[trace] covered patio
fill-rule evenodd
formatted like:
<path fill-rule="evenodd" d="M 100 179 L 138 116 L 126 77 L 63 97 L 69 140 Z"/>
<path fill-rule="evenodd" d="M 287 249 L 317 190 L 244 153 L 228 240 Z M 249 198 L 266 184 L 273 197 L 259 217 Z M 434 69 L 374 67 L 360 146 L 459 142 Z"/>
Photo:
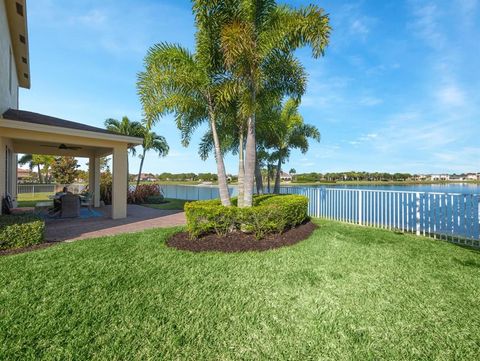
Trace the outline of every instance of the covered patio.
<path fill-rule="evenodd" d="M 9 109 L 0 118 L 0 149 L 2 157 L 0 164 L 0 191 L 2 198 L 7 192 L 16 199 L 17 169 L 17 154 L 22 153 L 64 156 L 85 157 L 89 159 L 89 187 L 93 195 L 93 201 L 94 207 L 100 207 L 100 158 L 112 155 L 112 203 L 109 214 L 112 219 L 121 219 L 127 217 L 128 156 L 128 148 L 133 145 L 138 145 L 142 143 L 142 138 L 126 136 L 108 131 L 104 129 L 36 113 L 21 110 Z"/>
<path fill-rule="evenodd" d="M 108 206 L 102 207 L 102 217 L 98 217 L 85 219 L 78 218 L 72 219 L 46 219 L 45 242 L 54 242 L 69 241 L 121 234 L 142 231 L 148 229 L 160 227 L 165 227 L 180 226 L 185 224 L 185 216 L 183 211 L 177 210 L 165 210 L 155 209 L 143 206 L 129 204 L 127 207 L 127 217 L 120 219 L 112 219 L 109 217 L 112 207 Z"/>

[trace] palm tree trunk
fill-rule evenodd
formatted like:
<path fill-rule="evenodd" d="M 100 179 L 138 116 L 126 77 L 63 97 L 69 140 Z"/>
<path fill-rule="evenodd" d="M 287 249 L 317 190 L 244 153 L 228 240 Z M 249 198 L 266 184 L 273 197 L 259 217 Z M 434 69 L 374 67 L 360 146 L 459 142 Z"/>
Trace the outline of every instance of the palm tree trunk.
<path fill-rule="evenodd" d="M 219 140 L 215 122 L 215 118 L 211 104 L 209 104 L 210 114 L 210 124 L 213 137 L 217 170 L 219 190 L 220 198 L 222 205 L 227 206 L 231 205 L 225 168 L 223 157 L 220 146 L 220 142 Z"/>
<path fill-rule="evenodd" d="M 143 152 L 139 169 L 139 173 L 138 174 L 136 186 L 138 187 L 140 182 L 141 174 L 143 166 L 145 156 L 146 152 L 146 148 L 143 148 Z"/>
<path fill-rule="evenodd" d="M 255 155 L 256 151 L 255 119 L 255 114 L 253 114 L 248 118 L 247 129 L 246 149 L 245 156 L 245 184 L 244 207 L 251 207 L 253 200 L 253 195 L 256 157 Z"/>
<path fill-rule="evenodd" d="M 43 183 L 43 176 L 42 176 L 40 168 L 40 164 L 37 164 L 37 170 L 40 184 L 41 183 Z"/>
<path fill-rule="evenodd" d="M 280 184 L 281 166 L 282 159 L 283 158 L 279 157 L 277 166 L 275 182 L 274 188 L 274 192 L 275 194 L 279 194 L 280 192 Z"/>
<path fill-rule="evenodd" d="M 269 194 L 271 189 L 270 184 L 270 177 L 271 165 L 269 164 L 267 164 L 267 186 L 268 192 Z"/>
<path fill-rule="evenodd" d="M 261 172 L 260 166 L 259 164 L 257 155 L 256 154 L 255 171 L 255 179 L 257 194 L 263 194 L 263 178 Z"/>
<path fill-rule="evenodd" d="M 243 207 L 244 205 L 244 181 L 245 177 L 244 158 L 244 140 L 243 127 L 241 126 L 239 130 L 239 160 L 238 183 L 238 201 L 237 206 L 239 207 Z"/>

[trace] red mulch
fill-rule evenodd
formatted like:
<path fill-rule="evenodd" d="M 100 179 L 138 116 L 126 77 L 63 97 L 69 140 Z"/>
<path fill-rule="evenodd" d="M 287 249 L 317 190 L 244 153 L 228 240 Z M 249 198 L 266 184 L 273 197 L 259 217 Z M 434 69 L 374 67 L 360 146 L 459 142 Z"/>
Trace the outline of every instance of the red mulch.
<path fill-rule="evenodd" d="M 38 244 L 27 247 L 12 249 L 0 250 L 0 256 L 3 256 L 17 254 L 33 251 L 45 248 L 58 244 L 58 242 L 46 242 Z"/>
<path fill-rule="evenodd" d="M 229 252 L 264 251 L 281 247 L 295 244 L 309 237 L 317 227 L 314 223 L 308 222 L 295 228 L 288 230 L 281 234 L 272 234 L 261 240 L 256 240 L 253 235 L 240 232 L 234 232 L 222 237 L 215 234 L 208 234 L 196 240 L 191 240 L 187 232 L 178 233 L 171 237 L 167 242 L 168 246 L 181 250 L 186 250 L 194 252 L 212 251 Z"/>

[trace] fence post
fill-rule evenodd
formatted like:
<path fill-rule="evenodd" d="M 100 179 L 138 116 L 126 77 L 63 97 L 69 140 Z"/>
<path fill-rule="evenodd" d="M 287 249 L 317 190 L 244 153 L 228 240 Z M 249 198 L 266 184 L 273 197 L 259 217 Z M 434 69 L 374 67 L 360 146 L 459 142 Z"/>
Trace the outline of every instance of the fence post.
<path fill-rule="evenodd" d="M 419 236 L 420 234 L 420 194 L 418 191 L 416 194 L 416 235 Z"/>
<path fill-rule="evenodd" d="M 363 216 L 362 213 L 363 207 L 362 196 L 362 192 L 360 189 L 358 192 L 359 195 L 358 200 L 358 224 L 362 225 L 362 220 Z"/>
<path fill-rule="evenodd" d="M 32 189 L 33 197 L 31 198 L 35 198 L 35 185 L 32 185 Z"/>

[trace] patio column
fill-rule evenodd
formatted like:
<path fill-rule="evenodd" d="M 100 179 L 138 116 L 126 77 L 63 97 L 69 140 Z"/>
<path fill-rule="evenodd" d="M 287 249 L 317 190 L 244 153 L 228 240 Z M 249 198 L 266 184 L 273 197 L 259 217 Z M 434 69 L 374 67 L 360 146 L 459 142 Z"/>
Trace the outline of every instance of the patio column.
<path fill-rule="evenodd" d="M 112 218 L 115 219 L 126 218 L 127 214 L 127 181 L 128 171 L 127 167 L 128 153 L 127 144 L 120 144 L 122 145 L 115 146 L 113 150 L 113 175 L 112 198 Z"/>
<path fill-rule="evenodd" d="M 89 157 L 89 191 L 94 193 L 93 199 L 94 207 L 100 207 L 100 158 L 93 156 Z"/>

